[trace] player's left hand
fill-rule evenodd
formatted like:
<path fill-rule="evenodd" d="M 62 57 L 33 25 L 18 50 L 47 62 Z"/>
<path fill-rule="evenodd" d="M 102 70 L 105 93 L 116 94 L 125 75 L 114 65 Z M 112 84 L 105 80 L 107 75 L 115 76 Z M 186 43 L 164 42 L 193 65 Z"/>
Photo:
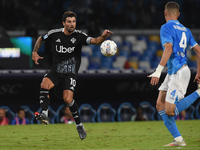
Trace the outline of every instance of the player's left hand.
<path fill-rule="evenodd" d="M 113 34 L 113 32 L 108 30 L 104 30 L 103 34 L 101 35 L 106 38 L 112 34 Z"/>
<path fill-rule="evenodd" d="M 197 82 L 198 85 L 200 82 L 200 75 L 197 73 L 193 82 Z"/>

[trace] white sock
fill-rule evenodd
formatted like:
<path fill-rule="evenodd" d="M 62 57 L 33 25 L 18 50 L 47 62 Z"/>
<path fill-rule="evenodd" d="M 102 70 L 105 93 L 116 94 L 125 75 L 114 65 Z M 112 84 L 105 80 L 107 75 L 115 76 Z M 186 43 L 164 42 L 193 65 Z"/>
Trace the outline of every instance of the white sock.
<path fill-rule="evenodd" d="M 197 89 L 196 91 L 200 97 L 200 89 Z"/>
<path fill-rule="evenodd" d="M 181 136 L 174 138 L 175 141 L 182 142 L 183 141 L 183 137 Z"/>
<path fill-rule="evenodd" d="M 48 109 L 46 111 L 44 110 L 41 112 L 44 114 L 48 117 Z"/>
<path fill-rule="evenodd" d="M 83 125 L 82 124 L 81 122 L 80 124 L 76 124 L 76 127 L 79 126 Z"/>

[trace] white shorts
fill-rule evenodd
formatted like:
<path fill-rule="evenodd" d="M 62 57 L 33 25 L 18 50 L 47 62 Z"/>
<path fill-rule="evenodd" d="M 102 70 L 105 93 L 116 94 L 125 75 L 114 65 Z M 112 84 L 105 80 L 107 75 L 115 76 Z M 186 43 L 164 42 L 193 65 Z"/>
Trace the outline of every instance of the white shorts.
<path fill-rule="evenodd" d="M 190 80 L 191 75 L 190 68 L 189 70 L 188 66 L 186 66 L 179 69 L 176 74 L 170 75 L 167 74 L 165 78 L 163 83 L 161 85 L 158 90 L 163 91 L 167 91 L 165 102 L 166 101 L 170 103 L 175 104 L 180 100 L 183 99 L 186 93 L 188 85 Z"/>

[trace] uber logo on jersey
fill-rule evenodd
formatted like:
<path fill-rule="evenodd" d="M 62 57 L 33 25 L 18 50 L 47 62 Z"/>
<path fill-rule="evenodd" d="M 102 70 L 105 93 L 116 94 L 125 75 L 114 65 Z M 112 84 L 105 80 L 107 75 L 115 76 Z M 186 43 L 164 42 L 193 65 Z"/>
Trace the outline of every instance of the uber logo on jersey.
<path fill-rule="evenodd" d="M 67 48 L 61 45 L 59 46 L 56 45 L 56 51 L 60 53 L 68 53 L 66 52 L 71 53 L 74 51 L 75 47 L 69 47 Z"/>
<path fill-rule="evenodd" d="M 74 38 L 72 38 L 71 41 L 73 44 L 75 43 L 76 39 Z"/>

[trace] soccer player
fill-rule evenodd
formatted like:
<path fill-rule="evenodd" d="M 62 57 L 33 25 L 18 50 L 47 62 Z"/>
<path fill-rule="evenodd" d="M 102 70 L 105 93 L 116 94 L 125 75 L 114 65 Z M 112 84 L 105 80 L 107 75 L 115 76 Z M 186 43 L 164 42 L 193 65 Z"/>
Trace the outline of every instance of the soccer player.
<path fill-rule="evenodd" d="M 182 111 L 188 108 L 194 101 L 200 97 L 199 81 L 200 77 L 200 48 L 194 39 L 192 35 L 190 30 L 184 26 L 177 20 L 180 14 L 179 9 L 179 5 L 174 2 L 168 2 L 165 6 L 164 14 L 166 22 L 161 28 L 160 33 L 161 42 L 164 50 L 161 60 L 155 72 L 147 77 L 151 77 L 150 84 L 154 85 L 158 84 L 161 73 L 166 63 L 168 68 L 167 74 L 163 82 L 159 88 L 159 93 L 156 108 L 161 116 L 164 123 L 167 128 L 174 138 L 173 142 L 163 146 L 186 146 L 186 143 L 177 128 L 175 121 L 174 116 L 179 114 Z M 187 64 L 186 48 L 189 44 L 196 53 L 197 63 L 197 73 L 195 77 L 194 81 L 197 81 L 198 89 L 194 92 L 188 96 L 184 98 L 190 79 L 191 74 Z"/>
<path fill-rule="evenodd" d="M 38 38 L 35 44 L 32 54 L 32 58 L 35 63 L 39 65 L 38 60 L 43 58 L 38 55 L 38 51 L 44 41 L 49 40 L 53 45 L 53 65 L 49 73 L 45 75 L 43 79 L 41 84 L 40 95 L 39 100 L 40 98 L 40 104 L 42 111 L 41 113 L 36 112 L 35 115 L 37 120 L 38 120 L 45 124 L 49 124 L 48 117 L 49 94 L 49 90 L 60 83 L 62 83 L 63 87 L 63 98 L 64 102 L 68 105 L 71 112 L 76 123 L 76 127 L 79 134 L 80 139 L 85 139 L 87 134 L 82 123 L 81 123 L 77 104 L 73 98 L 74 92 L 76 85 L 77 76 L 81 61 L 81 51 L 82 45 L 86 45 L 91 44 L 98 45 L 102 43 L 106 38 L 112 34 L 112 32 L 108 30 L 104 30 L 101 36 L 96 38 L 90 37 L 85 33 L 75 29 L 76 27 L 76 21 L 77 17 L 75 13 L 70 11 L 68 11 L 63 14 L 62 19 L 63 28 L 51 30 L 46 34 Z"/>

